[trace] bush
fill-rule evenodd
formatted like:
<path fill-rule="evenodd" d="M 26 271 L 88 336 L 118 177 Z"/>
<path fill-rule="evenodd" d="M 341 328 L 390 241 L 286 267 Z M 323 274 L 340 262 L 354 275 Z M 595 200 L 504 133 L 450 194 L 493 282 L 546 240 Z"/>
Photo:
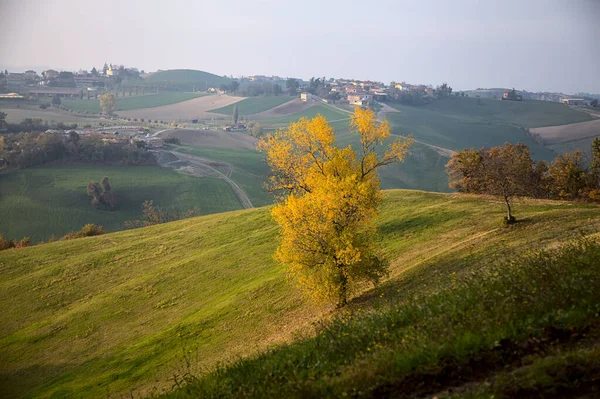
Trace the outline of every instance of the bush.
<path fill-rule="evenodd" d="M 105 233 L 101 225 L 90 224 L 86 224 L 81 230 L 71 232 L 66 235 L 62 237 L 62 240 L 69 240 L 78 238 L 94 236 L 101 235 Z"/>
<path fill-rule="evenodd" d="M 163 141 L 168 144 L 181 145 L 180 139 L 176 138 L 168 138 Z"/>
<path fill-rule="evenodd" d="M 39 107 L 41 109 L 45 109 L 49 107 L 45 104 L 40 104 Z"/>

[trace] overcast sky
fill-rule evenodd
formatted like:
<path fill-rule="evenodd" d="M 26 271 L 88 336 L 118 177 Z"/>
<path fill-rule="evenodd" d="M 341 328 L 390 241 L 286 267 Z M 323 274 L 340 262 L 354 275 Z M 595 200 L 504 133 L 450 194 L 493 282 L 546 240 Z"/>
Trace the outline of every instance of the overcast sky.
<path fill-rule="evenodd" d="M 98 68 L 107 62 L 153 71 L 160 69 L 198 69 L 221 75 L 245 76 L 255 74 L 303 77 L 319 76 L 377 80 L 388 83 L 392 80 L 435 85 L 445 81 L 458 90 L 482 87 L 513 87 L 530 91 L 592 92 L 600 94 L 600 0 L 374 0 L 370 1 L 334 0 L 144 0 L 0 0 L 0 68 L 15 71 L 25 68 L 49 68 L 71 70 Z"/>

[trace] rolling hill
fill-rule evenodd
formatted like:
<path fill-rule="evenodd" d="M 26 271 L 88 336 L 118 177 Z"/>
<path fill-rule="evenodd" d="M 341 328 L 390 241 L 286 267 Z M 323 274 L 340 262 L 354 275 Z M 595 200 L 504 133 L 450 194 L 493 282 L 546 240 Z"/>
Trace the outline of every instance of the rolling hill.
<path fill-rule="evenodd" d="M 368 352 L 380 354 L 391 347 L 382 334 L 411 334 L 399 315 L 380 320 L 381 328 L 372 330 L 366 316 L 389 308 L 388 299 L 400 304 L 416 294 L 432 296 L 421 309 L 433 306 L 439 287 L 447 287 L 443 299 L 452 294 L 452 281 L 461 290 L 447 302 L 451 307 L 460 298 L 472 298 L 460 295 L 478 270 L 488 267 L 500 258 L 531 249 L 537 251 L 564 243 L 585 226 L 585 235 L 600 231 L 600 207 L 587 205 L 523 199 L 516 207 L 516 216 L 523 221 L 507 229 L 499 223 L 504 211 L 500 201 L 482 197 L 395 190 L 387 192 L 378 224 L 380 242 L 391 263 L 390 276 L 375 291 L 369 287 L 356 294 L 349 308 L 362 324 L 332 324 L 322 331 L 329 339 L 310 342 L 313 321 L 343 317 L 343 312 L 305 302 L 287 281 L 283 268 L 273 262 L 276 229 L 266 208 L 211 215 L 141 229 L 0 252 L 0 310 L 5 317 L 0 329 L 0 395 L 6 397 L 116 396 L 122 395 L 145 396 L 173 388 L 173 374 L 181 379 L 213 370 L 217 364 L 256 354 L 276 344 L 289 342 L 303 330 L 306 336 L 282 353 L 291 361 L 279 363 L 280 353 L 271 351 L 231 371 L 225 370 L 172 395 L 179 397 L 213 392 L 215 397 L 225 396 L 239 381 L 243 396 L 255 396 L 272 391 L 279 380 L 282 393 L 321 393 L 318 387 L 367 386 L 374 383 L 367 371 L 398 370 L 402 361 L 393 364 Z M 478 350 L 492 341 L 519 335 L 509 328 L 478 331 L 480 335 L 458 336 L 464 319 L 440 319 L 447 331 L 436 336 L 454 338 L 443 345 L 461 356 L 477 356 Z M 563 268 L 545 278 L 538 278 L 537 291 L 528 294 L 528 300 L 549 303 L 546 294 L 557 280 L 572 282 L 573 277 Z M 254 379 L 256 362 L 274 355 L 273 362 L 266 364 L 261 378 L 251 383 L 258 391 L 248 391 L 243 378 L 227 379 L 243 366 Z M 600 289 L 591 289 L 597 274 L 588 274 L 572 286 L 582 300 L 590 300 Z M 411 361 L 420 353 L 423 365 L 440 354 L 424 347 L 422 352 L 409 352 Z M 340 361 L 323 359 L 322 368 L 313 361 L 317 352 L 329 357 L 332 352 L 344 355 Z M 573 329 L 592 319 L 579 312 L 580 319 L 570 318 Z M 510 319 L 521 314 L 506 312 L 489 313 Z M 456 318 L 468 301 L 446 314 Z M 328 377 L 332 366 L 338 371 L 339 379 Z M 303 365 L 292 378 L 289 372 L 295 365 Z M 513 275 L 512 287 L 520 287 L 518 275 Z M 348 334 L 341 342 L 335 330 Z M 532 335 L 542 327 L 532 322 Z M 271 367 L 281 364 L 281 375 Z M 438 325 L 433 312 L 430 325 Z M 400 331 L 391 326 L 398 319 Z M 313 343 L 329 346 L 314 349 Z M 402 355 L 395 346 L 391 353 Z M 307 354 L 303 361 L 296 354 Z"/>
<path fill-rule="evenodd" d="M 175 69 L 173 70 L 158 71 L 149 75 L 144 79 L 145 83 L 153 85 L 166 86 L 175 89 L 190 91 L 194 89 L 199 90 L 205 90 L 211 87 L 217 87 L 221 84 L 228 84 L 232 79 L 225 77 L 198 70 L 182 69 Z"/>

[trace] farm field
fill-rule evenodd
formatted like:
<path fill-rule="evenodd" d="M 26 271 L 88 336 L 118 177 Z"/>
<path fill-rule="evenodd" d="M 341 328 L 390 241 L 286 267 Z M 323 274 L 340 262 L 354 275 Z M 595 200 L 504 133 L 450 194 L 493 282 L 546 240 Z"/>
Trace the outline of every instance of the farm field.
<path fill-rule="evenodd" d="M 256 114 L 266 111 L 290 101 L 296 98 L 295 96 L 268 96 L 266 97 L 255 97 L 247 98 L 235 104 L 238 108 L 238 113 L 240 116 L 244 116 Z M 233 104 L 221 108 L 210 110 L 210 112 L 226 115 L 232 115 L 234 106 Z"/>
<path fill-rule="evenodd" d="M 7 113 L 6 122 L 15 124 L 19 123 L 26 118 L 39 118 L 50 124 L 55 123 L 63 123 L 68 124 L 79 123 L 83 123 L 83 124 L 96 122 L 100 119 L 96 117 L 86 117 L 74 115 L 52 107 L 43 110 L 38 107 L 39 106 L 27 105 L 19 108 L 9 107 L 0 107 L 1 111 Z"/>
<path fill-rule="evenodd" d="M 416 139 L 423 142 L 452 150 L 460 150 L 466 148 L 492 147 L 502 145 L 506 142 L 515 143 L 520 142 L 528 145 L 533 153 L 535 159 L 554 159 L 555 153 L 546 147 L 537 143 L 527 136 L 522 128 L 516 125 L 516 121 L 538 121 L 538 116 L 530 115 L 531 110 L 527 108 L 504 113 L 506 119 L 501 119 L 498 115 L 504 114 L 489 114 L 485 106 L 478 106 L 476 102 L 466 99 L 459 98 L 437 101 L 437 108 L 433 109 L 427 106 L 413 107 L 396 104 L 388 104 L 400 112 L 386 114 L 394 134 L 404 135 L 413 134 Z M 569 114 L 568 118 L 556 120 L 565 122 L 586 115 L 566 108 L 571 112 L 575 113 L 575 116 Z M 501 107 L 506 103 L 498 100 L 482 100 L 483 104 L 493 103 L 492 107 Z M 512 109 L 513 103 L 507 105 Z"/>
<path fill-rule="evenodd" d="M 326 118 L 330 123 L 336 121 L 343 121 L 346 125 L 350 118 L 350 114 L 339 110 L 325 104 L 318 104 L 305 109 L 300 112 L 275 118 L 261 119 L 260 122 L 263 126 L 270 127 L 277 127 L 286 126 L 291 122 L 296 122 L 300 117 L 313 118 L 320 114 Z"/>
<path fill-rule="evenodd" d="M 230 132 L 210 130 L 176 129 L 164 133 L 162 136 L 165 137 L 178 138 L 182 144 L 198 147 L 207 148 L 238 149 L 244 149 L 254 151 L 257 140 L 246 132 Z"/>
<path fill-rule="evenodd" d="M 245 192 L 254 206 L 258 207 L 271 204 L 273 200 L 272 196 L 265 190 L 264 184 L 268 177 L 270 170 L 268 166 L 263 160 L 263 154 L 258 153 L 255 149 L 225 148 L 215 148 L 192 146 L 178 147 L 177 151 L 213 160 L 227 163 L 232 165 L 232 173 L 230 178 L 238 184 Z"/>
<path fill-rule="evenodd" d="M 456 117 L 465 122 L 472 118 L 469 122 L 485 122 L 496 124 L 508 123 L 528 128 L 561 125 L 592 120 L 590 115 L 559 103 L 546 101 L 537 101 L 531 100 L 519 102 L 489 99 L 463 98 L 458 97 L 439 100 L 421 108 L 437 113 L 441 113 L 450 117 Z M 396 105 L 390 103 L 391 107 Z"/>
<path fill-rule="evenodd" d="M 152 86 L 156 85 L 160 87 L 187 91 L 198 90 L 206 90 L 211 87 L 219 87 L 220 84 L 229 84 L 232 79 L 199 70 L 179 69 L 175 70 L 168 70 L 155 72 L 144 78 L 144 84 Z"/>
<path fill-rule="evenodd" d="M 299 99 L 295 99 L 275 107 L 266 111 L 261 112 L 257 114 L 252 115 L 247 119 L 256 120 L 261 120 L 282 117 L 295 114 L 302 112 L 307 109 L 319 103 L 312 102 L 306 102 Z"/>
<path fill-rule="evenodd" d="M 172 170 L 156 166 L 131 166 L 85 165 L 46 165 L 3 174 L 0 174 L 0 233 L 9 239 L 29 236 L 35 242 L 46 241 L 52 234 L 59 238 L 70 231 L 78 230 L 87 223 L 102 224 L 106 232 L 122 230 L 125 221 L 139 219 L 141 214 L 141 205 L 146 200 L 153 200 L 155 204 L 166 210 L 184 212 L 195 207 L 199 209 L 199 214 L 208 214 L 241 209 L 241 204 L 228 184 L 224 181 L 213 178 L 198 178 L 179 174 Z M 99 181 L 105 176 L 109 177 L 110 183 L 117 195 L 118 208 L 114 211 L 106 211 L 94 209 L 86 192 L 86 186 L 90 180 Z"/>
<path fill-rule="evenodd" d="M 565 125 L 536 128 L 531 129 L 532 132 L 540 135 L 547 143 L 552 144 L 583 139 L 600 136 L 600 119 L 591 120 L 591 121 L 569 124 Z"/>
<path fill-rule="evenodd" d="M 124 117 L 136 118 L 157 119 L 172 121 L 188 121 L 195 119 L 227 118 L 223 115 L 208 112 L 209 110 L 229 105 L 245 99 L 242 97 L 237 97 L 225 95 L 207 95 L 178 103 L 142 109 L 123 111 L 119 111 L 119 116 Z"/>
<path fill-rule="evenodd" d="M 158 107 L 166 105 L 173 104 L 205 96 L 207 94 L 178 92 L 164 92 L 157 94 L 151 94 L 127 97 L 117 97 L 117 110 L 119 111 L 140 109 Z M 68 108 L 78 111 L 100 113 L 101 111 L 99 100 L 91 99 L 65 99 L 62 104 Z"/>
<path fill-rule="evenodd" d="M 0 394 L 4 397 L 36 397 L 130 395 L 137 397 L 172 389 L 174 374 L 182 377 L 187 371 L 198 377 L 218 364 L 250 356 L 276 344 L 290 342 L 297 331 L 312 332 L 311 323 L 341 315 L 331 307 L 313 305 L 303 300 L 280 266 L 273 262 L 276 228 L 266 208 L 199 217 L 141 229 L 0 252 L 0 310 L 5 317 L 0 329 Z M 356 292 L 349 308 L 360 318 L 362 312 L 386 311 L 388 303 L 405 302 L 413 295 L 436 295 L 440 282 L 447 278 L 456 281 L 496 262 L 500 255 L 553 248 L 571 238 L 583 225 L 588 233 L 600 230 L 600 208 L 595 206 L 531 200 L 521 201 L 515 209 L 517 217 L 528 222 L 509 229 L 499 227 L 504 211 L 502 202 L 479 197 L 396 190 L 387 192 L 378 221 L 379 241 L 391 262 L 390 276 L 377 288 Z M 352 347 L 362 359 L 369 360 L 367 349 L 378 352 L 369 339 L 355 341 Z M 448 348 L 465 348 L 459 336 L 453 342 L 454 325 L 446 325 Z M 317 376 L 329 369 L 313 367 L 312 356 L 306 356 L 307 370 Z M 495 340 L 499 329 L 493 329 L 482 340 Z M 470 335 L 474 352 L 479 335 Z M 370 380 L 350 378 L 346 384 Z M 527 295 L 536 304 L 537 293 Z M 339 343 L 335 333 L 328 342 Z M 385 338 L 377 341 L 386 346 Z M 345 373 L 355 369 L 341 368 Z M 353 354 L 345 349 L 340 354 Z"/>

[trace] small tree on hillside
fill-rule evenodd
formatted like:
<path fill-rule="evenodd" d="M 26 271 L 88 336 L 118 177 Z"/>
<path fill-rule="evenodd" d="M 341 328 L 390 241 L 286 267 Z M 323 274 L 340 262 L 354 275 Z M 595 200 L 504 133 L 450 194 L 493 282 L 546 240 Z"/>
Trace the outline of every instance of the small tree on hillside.
<path fill-rule="evenodd" d="M 515 219 L 512 213 L 511 200 L 516 196 L 532 195 L 535 187 L 535 183 L 542 178 L 536 174 L 541 173 L 544 169 L 537 168 L 531 157 L 531 153 L 526 145 L 522 144 L 513 145 L 506 142 L 505 147 L 495 147 L 489 150 L 485 149 L 478 150 L 474 149 L 459 151 L 454 154 L 447 166 L 450 182 L 450 187 L 455 188 L 460 192 L 478 193 L 499 196 L 504 200 L 507 210 L 506 223 L 513 223 Z"/>
<path fill-rule="evenodd" d="M 582 155 L 580 151 L 576 151 L 571 153 L 559 154 L 555 159 L 548 167 L 547 184 L 550 193 L 554 198 L 571 200 L 581 197 L 586 189 L 587 174 L 583 164 Z"/>
<path fill-rule="evenodd" d="M 60 97 L 57 95 L 55 95 L 52 99 L 52 101 L 51 101 L 53 105 L 61 105 L 62 102 Z"/>
<path fill-rule="evenodd" d="M 111 93 L 106 93 L 101 96 L 100 97 L 100 105 L 103 113 L 110 115 L 114 114 L 116 110 L 117 106 L 116 105 L 116 100 L 115 96 Z"/>
<path fill-rule="evenodd" d="M 408 139 L 395 141 L 382 156 L 376 148 L 391 136 L 388 122 L 378 123 L 373 111 L 356 108 L 352 121 L 353 130 L 360 135 L 362 149 L 358 154 L 351 147 L 341 148 L 335 147 L 335 134 L 324 117 L 318 116 L 311 120 L 304 118 L 282 130 L 261 139 L 258 148 L 266 154 L 266 159 L 273 172 L 269 186 L 271 190 L 279 193 L 279 202 L 271 212 L 280 228 L 280 244 L 276 253 L 276 259 L 288 266 L 290 272 L 313 299 L 335 300 L 338 306 L 344 306 L 352 289 L 363 281 L 377 282 L 387 271 L 387 263 L 380 255 L 374 240 L 374 219 L 382 199 L 377 171 L 382 166 L 401 161 L 407 153 L 412 140 Z"/>
<path fill-rule="evenodd" d="M 236 124 L 238 123 L 238 117 L 239 117 L 238 113 L 238 109 L 237 104 L 234 104 L 233 111 L 233 123 Z"/>
<path fill-rule="evenodd" d="M 92 206 L 96 208 L 100 207 L 100 199 L 102 192 L 101 193 L 101 188 L 99 183 L 90 181 L 87 186 L 87 192 L 88 196 L 92 197 Z"/>

